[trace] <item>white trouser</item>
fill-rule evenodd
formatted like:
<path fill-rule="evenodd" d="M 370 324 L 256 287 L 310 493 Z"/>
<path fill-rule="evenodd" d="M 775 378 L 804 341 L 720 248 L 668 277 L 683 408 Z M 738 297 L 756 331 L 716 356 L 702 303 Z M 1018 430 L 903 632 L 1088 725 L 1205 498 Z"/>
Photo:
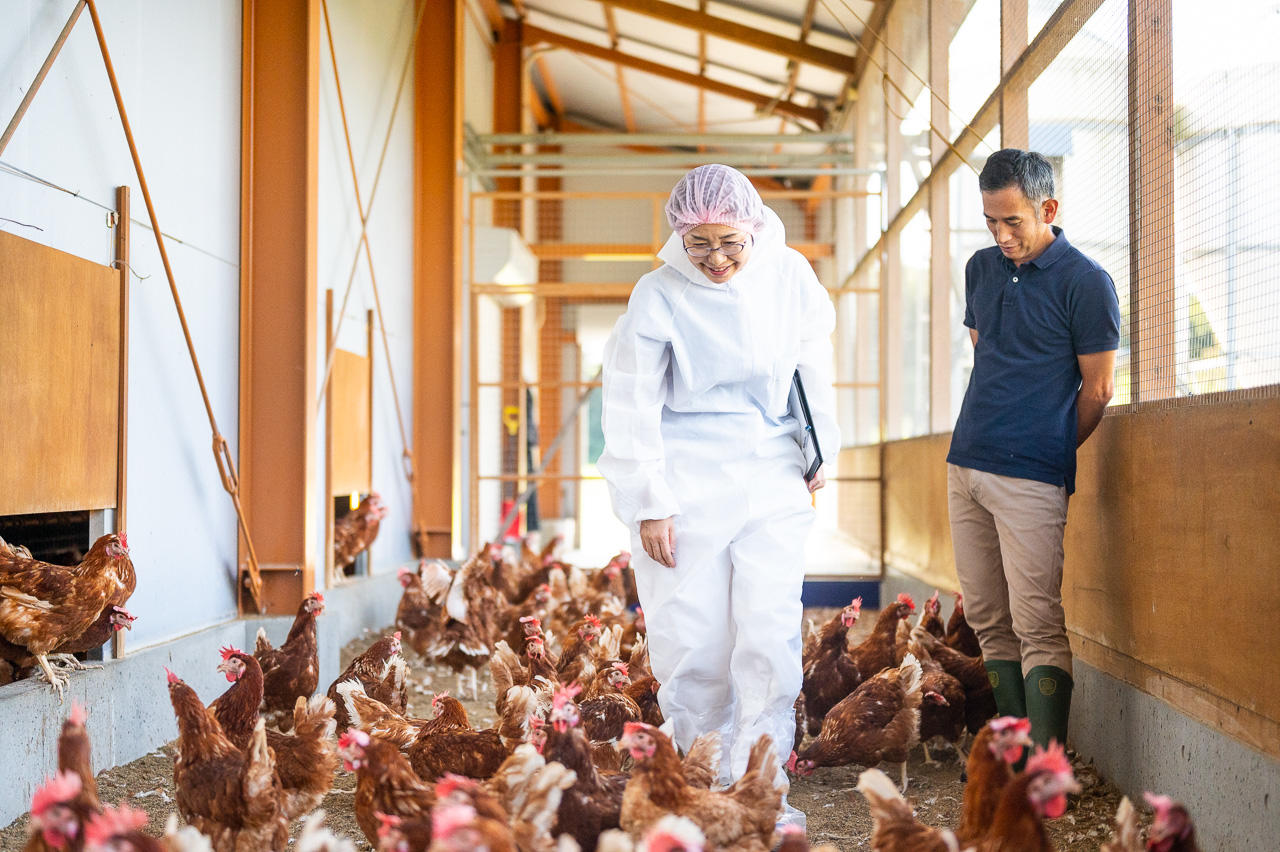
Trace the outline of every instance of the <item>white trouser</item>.
<path fill-rule="evenodd" d="M 674 522 L 676 568 L 667 568 L 646 557 L 635 534 L 632 551 L 640 602 L 644 610 L 652 669 L 661 686 L 657 697 L 665 718 L 673 725 L 676 744 L 685 751 L 699 734 L 717 729 L 722 735 L 722 780 L 727 783 L 742 776 L 751 746 L 763 732 L 773 737 L 780 763 L 788 758 L 794 735 L 794 704 L 802 684 L 801 644 L 803 551 L 815 515 L 799 469 L 798 452 L 775 458 L 757 458 L 728 465 L 671 465 L 668 474 L 682 507 Z"/>

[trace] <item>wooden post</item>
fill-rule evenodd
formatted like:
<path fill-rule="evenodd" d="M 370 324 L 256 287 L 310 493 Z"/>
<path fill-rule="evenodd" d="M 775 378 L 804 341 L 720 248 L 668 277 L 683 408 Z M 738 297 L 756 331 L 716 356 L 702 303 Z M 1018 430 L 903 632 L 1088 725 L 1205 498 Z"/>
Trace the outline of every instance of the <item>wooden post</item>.
<path fill-rule="evenodd" d="M 1135 403 L 1176 396 L 1176 355 L 1174 281 L 1175 257 L 1174 201 L 1174 139 L 1175 135 L 1172 84 L 1172 0 L 1129 0 L 1129 107 L 1130 241 L 1130 399 Z"/>
<path fill-rule="evenodd" d="M 1000 122 L 1002 146 L 1023 149 L 1029 148 L 1028 86 L 1020 81 L 1009 80 L 1002 86 L 1000 94 Z M 1028 0 L 1001 0 L 1001 74 L 1003 79 L 1028 47 Z"/>
<path fill-rule="evenodd" d="M 951 427 L 951 336 L 953 319 L 951 315 L 951 275 L 950 176 L 931 171 L 928 183 L 931 251 L 930 258 L 930 403 L 929 430 L 933 433 L 947 432 Z M 931 163 L 938 163 L 946 152 L 950 134 L 947 104 L 949 100 L 949 47 L 953 26 L 948 12 L 952 4 L 943 0 L 929 0 L 929 87 L 931 91 L 930 122 L 935 131 L 930 134 Z"/>
<path fill-rule="evenodd" d="M 128 186 L 118 186 L 116 196 L 115 263 L 119 271 L 120 281 L 119 348 L 119 375 L 115 527 L 117 531 L 127 531 L 127 452 L 128 382 L 130 251 L 130 190 Z M 112 657 L 118 659 L 125 655 L 125 631 L 115 630 L 112 637 Z"/>
<path fill-rule="evenodd" d="M 324 499 L 321 509 L 325 517 L 325 551 L 323 559 L 326 588 L 332 587 L 337 581 L 333 554 L 335 522 L 334 515 L 334 492 L 335 488 L 333 480 L 334 458 L 333 423 L 333 390 L 331 385 L 324 397 L 325 451 L 325 478 Z M 331 287 L 325 290 L 325 329 L 326 351 L 333 352 L 334 327 L 334 293 Z"/>

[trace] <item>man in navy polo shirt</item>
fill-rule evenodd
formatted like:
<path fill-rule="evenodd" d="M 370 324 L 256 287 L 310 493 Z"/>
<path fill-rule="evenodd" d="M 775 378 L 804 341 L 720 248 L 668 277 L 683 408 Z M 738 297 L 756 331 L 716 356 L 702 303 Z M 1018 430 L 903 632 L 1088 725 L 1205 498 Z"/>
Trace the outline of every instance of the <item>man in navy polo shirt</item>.
<path fill-rule="evenodd" d="M 1058 210 L 1051 164 L 1038 153 L 1005 148 L 989 157 L 979 177 L 985 219 L 997 245 L 977 252 L 966 265 L 966 324 L 974 346 L 974 366 L 948 455 L 948 502 L 955 557 L 967 617 L 977 633 L 1000 714 L 1030 717 L 1034 741 L 1065 743 L 1072 687 L 1072 661 L 1061 600 L 1063 541 L 1069 495 L 1075 490 L 1076 450 L 1096 428 L 1111 397 L 1120 318 L 1114 283 L 1105 270 L 1068 243 L 1065 233 L 1053 225 Z"/>

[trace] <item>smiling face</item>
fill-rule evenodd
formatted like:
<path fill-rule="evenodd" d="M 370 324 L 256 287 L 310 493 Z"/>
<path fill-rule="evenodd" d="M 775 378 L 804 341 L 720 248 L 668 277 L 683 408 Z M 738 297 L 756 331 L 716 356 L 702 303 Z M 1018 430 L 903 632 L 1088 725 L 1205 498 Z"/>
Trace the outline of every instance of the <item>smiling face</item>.
<path fill-rule="evenodd" d="M 690 262 L 714 284 L 725 284 L 747 264 L 751 256 L 754 240 L 751 234 L 726 224 L 703 224 L 694 228 L 684 235 L 683 241 L 686 248 L 712 248 L 711 253 L 704 257 L 689 256 Z M 727 256 L 719 249 L 727 244 L 742 245 L 741 251 L 732 256 Z"/>
<path fill-rule="evenodd" d="M 1051 225 L 1056 216 L 1058 202 L 1053 198 L 1037 203 L 1028 198 L 1017 185 L 1013 185 L 994 191 L 982 192 L 983 210 L 987 226 L 1005 257 L 1016 265 L 1027 263 L 1038 257 L 1054 239 Z"/>

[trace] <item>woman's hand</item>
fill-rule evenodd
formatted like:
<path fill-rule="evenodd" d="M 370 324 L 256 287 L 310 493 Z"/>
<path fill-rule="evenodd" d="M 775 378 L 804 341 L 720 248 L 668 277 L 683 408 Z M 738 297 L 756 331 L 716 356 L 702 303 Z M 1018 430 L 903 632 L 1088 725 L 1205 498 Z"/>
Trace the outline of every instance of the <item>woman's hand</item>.
<path fill-rule="evenodd" d="M 813 493 L 824 487 L 826 483 L 825 472 L 825 465 L 820 465 L 812 478 L 807 482 L 808 492 Z"/>
<path fill-rule="evenodd" d="M 643 547 L 647 555 L 656 562 L 670 568 L 675 568 L 675 553 L 673 523 L 673 516 L 661 520 L 654 519 L 640 521 L 640 535 Z"/>

